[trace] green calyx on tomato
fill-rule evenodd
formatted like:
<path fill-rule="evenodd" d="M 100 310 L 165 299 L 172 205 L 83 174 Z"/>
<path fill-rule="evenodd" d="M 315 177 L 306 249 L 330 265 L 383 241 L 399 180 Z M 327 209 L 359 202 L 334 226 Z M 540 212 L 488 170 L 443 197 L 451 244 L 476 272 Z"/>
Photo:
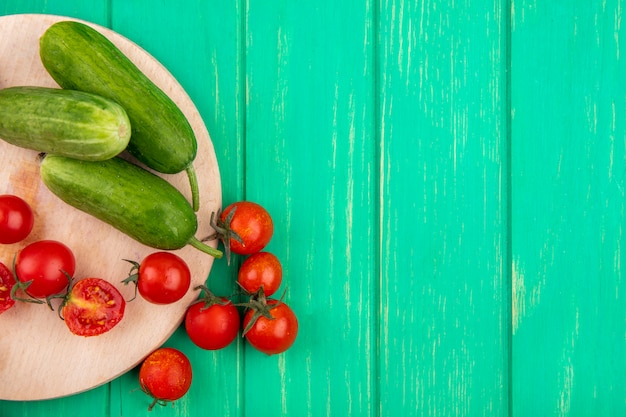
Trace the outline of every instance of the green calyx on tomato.
<path fill-rule="evenodd" d="M 260 298 L 251 298 L 243 321 L 244 331 L 244 336 L 250 345 L 257 350 L 268 355 L 278 354 L 284 352 L 292 346 L 297 336 L 298 330 L 298 321 L 296 316 L 292 309 L 281 300 Z"/>
<path fill-rule="evenodd" d="M 247 302 L 238 304 L 240 306 L 245 307 L 247 319 L 244 325 L 242 336 L 245 337 L 248 332 L 255 324 L 260 317 L 264 317 L 269 320 L 273 320 L 274 318 L 271 313 L 271 309 L 277 304 L 281 303 L 286 291 L 283 294 L 278 300 L 268 299 L 264 292 L 263 288 L 261 287 L 256 292 L 248 294 L 250 298 Z M 272 306 L 267 302 L 272 300 Z"/>
<path fill-rule="evenodd" d="M 42 298 L 37 298 L 30 294 L 28 290 L 34 281 L 33 279 L 26 281 L 21 281 L 19 278 L 15 280 L 15 284 L 11 287 L 10 297 L 15 301 L 32 303 L 33 304 L 47 304 L 50 310 L 54 311 L 52 304 L 52 300 L 59 299 L 63 299 L 67 296 L 73 277 L 63 270 L 59 270 L 63 273 L 67 280 L 67 284 L 65 285 L 64 289 L 59 292 L 49 294 Z M 18 291 L 26 295 L 24 296 L 19 296 Z M 15 261 L 14 259 L 13 268 L 15 271 Z"/>
<path fill-rule="evenodd" d="M 121 281 L 123 284 L 127 285 L 131 283 L 135 284 L 134 294 L 132 298 L 126 301 L 130 302 L 134 300 L 137 296 L 138 291 L 138 287 L 139 273 L 140 263 L 128 259 L 124 259 L 124 261 L 129 262 L 132 266 L 129 272 L 128 277 Z"/>
<path fill-rule="evenodd" d="M 132 282 L 135 284 L 135 294 L 130 301 L 135 300 L 138 291 L 145 300 L 154 304 L 170 304 L 179 300 L 186 294 L 190 286 L 191 280 L 191 272 L 186 262 L 180 257 L 174 253 L 163 251 L 159 251 L 150 254 L 143 259 L 141 263 L 126 259 L 124 260 L 132 264 L 132 267 L 127 278 L 121 282 L 126 285 Z"/>
<path fill-rule="evenodd" d="M 216 238 L 220 239 L 224 245 L 225 252 L 228 266 L 230 265 L 231 245 L 231 241 L 235 241 L 243 244 L 242 237 L 234 230 L 230 228 L 230 222 L 231 222 L 236 210 L 232 210 L 226 217 L 226 221 L 222 221 L 220 218 L 220 212 L 218 211 L 216 221 L 216 213 L 211 213 L 210 224 L 216 232 L 205 240 L 212 240 Z"/>
<path fill-rule="evenodd" d="M 211 214 L 210 224 L 216 232 L 204 240 L 212 240 L 217 238 L 221 240 L 225 248 L 227 263 L 230 264 L 230 254 L 234 253 L 242 255 L 249 255 L 260 251 L 268 244 L 272 237 L 274 230 L 273 220 L 267 210 L 259 204 L 248 201 L 239 201 L 229 205 L 221 212 Z"/>
<path fill-rule="evenodd" d="M 38 303 L 47 302 L 51 309 L 50 299 L 59 298 L 65 291 L 75 271 L 76 263 L 74 255 L 71 249 L 63 243 L 53 240 L 40 240 L 29 244 L 18 252 L 13 261 L 13 269 L 17 283 L 12 292 L 12 296 L 15 300 Z M 30 298 L 18 297 L 15 293 L 20 289 Z"/>
<path fill-rule="evenodd" d="M 194 290 L 202 290 L 202 295 L 197 301 L 191 304 L 187 310 L 184 323 L 186 331 L 189 337 L 194 344 L 199 347 L 206 350 L 218 350 L 224 348 L 232 343 L 235 339 L 239 331 L 241 321 L 237 308 L 230 300 L 225 297 L 216 296 L 204 285 L 199 285 Z"/>
<path fill-rule="evenodd" d="M 206 285 L 199 285 L 193 288 L 196 291 L 201 291 L 201 295 L 190 305 L 202 304 L 202 310 L 206 309 L 213 305 L 225 305 L 231 303 L 227 298 L 215 295 Z"/>

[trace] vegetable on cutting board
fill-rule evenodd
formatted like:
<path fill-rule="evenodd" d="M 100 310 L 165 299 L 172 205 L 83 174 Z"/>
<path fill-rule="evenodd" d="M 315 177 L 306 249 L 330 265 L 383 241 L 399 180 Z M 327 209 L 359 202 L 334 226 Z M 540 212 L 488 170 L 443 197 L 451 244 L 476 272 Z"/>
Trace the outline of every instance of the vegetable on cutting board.
<path fill-rule="evenodd" d="M 132 133 L 128 148 L 129 153 L 150 168 L 161 173 L 171 174 L 186 171 L 189 178 L 192 191 L 193 208 L 197 212 L 199 204 L 198 186 L 193 165 L 197 150 L 197 143 L 192 127 L 179 107 L 107 38 L 88 25 L 74 21 L 60 21 L 50 26 L 40 39 L 40 55 L 44 67 L 56 82 L 63 88 L 88 92 L 102 96 L 117 102 L 126 110 L 131 123 Z"/>
<path fill-rule="evenodd" d="M 29 203 L 17 195 L 7 194 L 2 194 L 0 197 L 0 244 L 11 244 L 19 242 L 25 239 L 30 235 L 34 225 L 34 214 L 32 208 Z"/>
<path fill-rule="evenodd" d="M 33 86 L 19 86 L 0 89 L 0 138 L 11 144 L 24 148 L 86 160 L 102 160 L 111 158 L 122 152 L 128 145 L 131 134 L 130 122 L 126 112 L 119 104 L 100 96 L 79 91 Z"/>
<path fill-rule="evenodd" d="M 141 243 L 157 249 L 174 250 L 189 245 L 217 258 L 223 257 L 221 251 L 201 242 L 194 236 L 198 228 L 197 218 L 193 209 L 184 196 L 173 186 L 162 178 L 138 166 L 119 157 L 97 162 L 82 161 L 55 155 L 46 155 L 40 166 L 41 178 L 48 189 L 66 203 L 107 223 Z"/>
<path fill-rule="evenodd" d="M 76 259 L 72 249 L 60 241 L 46 239 L 32 242 L 20 250 L 17 254 L 14 261 L 14 270 L 17 282 L 12 291 L 12 297 L 17 300 L 29 302 L 43 303 L 44 298 L 51 308 L 50 300 L 64 291 L 70 282 L 68 278 L 74 275 L 76 267 Z M 22 290 L 33 299 L 24 298 L 16 295 L 17 290 Z"/>
<path fill-rule="evenodd" d="M 122 295 L 114 285 L 102 278 L 91 277 L 72 282 L 68 291 L 61 305 L 61 316 L 69 330 L 75 335 L 87 337 L 100 335 L 109 331 L 117 325 L 124 317 L 126 302 Z"/>
<path fill-rule="evenodd" d="M 15 301 L 10 295 L 13 287 L 16 283 L 16 281 L 13 273 L 7 266 L 0 262 L 0 314 L 8 310 L 15 305 Z"/>

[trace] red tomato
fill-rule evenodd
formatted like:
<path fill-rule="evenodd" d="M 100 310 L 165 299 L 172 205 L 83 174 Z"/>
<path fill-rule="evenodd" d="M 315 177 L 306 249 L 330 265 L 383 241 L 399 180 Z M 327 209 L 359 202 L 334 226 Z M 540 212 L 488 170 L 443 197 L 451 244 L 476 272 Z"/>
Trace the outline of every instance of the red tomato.
<path fill-rule="evenodd" d="M 157 403 L 164 404 L 168 402 L 177 400 L 186 394 L 190 387 L 192 380 L 192 370 L 190 361 L 183 353 L 176 349 L 167 347 L 160 348 L 151 353 L 143 362 L 139 371 L 139 382 L 142 390 L 154 399 L 148 409 L 151 410 Z"/>
<path fill-rule="evenodd" d="M 124 283 L 133 282 L 137 285 L 137 289 L 144 299 L 155 304 L 169 304 L 180 300 L 187 292 L 190 286 L 191 280 L 191 273 L 189 268 L 185 261 L 174 253 L 168 252 L 155 252 L 144 258 L 140 265 L 135 262 L 129 261 L 135 265 L 133 269 L 138 269 L 138 272 L 122 282 Z"/>
<path fill-rule="evenodd" d="M 68 328 L 74 334 L 87 337 L 100 335 L 110 330 L 123 319 L 126 303 L 122 295 L 112 283 L 100 278 L 86 278 L 78 281 L 73 284 L 62 306 L 62 315 Z"/>
<path fill-rule="evenodd" d="M 292 346 L 296 338 L 298 330 L 298 322 L 296 316 L 291 308 L 283 302 L 272 299 L 267 299 L 267 306 L 272 319 L 265 317 L 253 309 L 249 309 L 244 316 L 243 326 L 247 330 L 244 335 L 250 344 L 256 349 L 269 355 L 281 353 L 285 351 Z M 248 329 L 249 325 L 254 318 L 255 320 Z"/>
<path fill-rule="evenodd" d="M 278 258 L 273 254 L 269 252 L 258 252 L 249 256 L 242 264 L 238 272 L 238 282 L 243 289 L 250 294 L 257 293 L 262 287 L 265 296 L 270 296 L 276 292 L 281 285 L 282 277 L 282 266 Z"/>
<path fill-rule="evenodd" d="M 0 195 L 0 244 L 10 244 L 19 242 L 25 239 L 30 233 L 33 227 L 34 221 L 34 216 L 31 208 L 28 203 L 19 197 L 14 195 Z"/>
<path fill-rule="evenodd" d="M 240 317 L 236 307 L 227 299 L 214 297 L 213 301 L 195 303 L 188 308 L 185 318 L 185 327 L 188 335 L 194 344 L 203 349 L 210 350 L 216 350 L 221 349 L 229 345 L 236 337 L 238 333 L 240 325 Z"/>
<path fill-rule="evenodd" d="M 17 255 L 15 263 L 15 271 L 17 279 L 22 283 L 26 284 L 30 281 L 25 290 L 27 294 L 35 298 L 45 298 L 59 294 L 68 286 L 69 282 L 68 276 L 73 277 L 75 270 L 75 258 L 73 253 L 67 246 L 60 242 L 52 240 L 40 240 L 32 243 L 22 249 Z"/>
<path fill-rule="evenodd" d="M 246 201 L 242 201 L 231 204 L 222 211 L 216 224 L 212 225 L 216 230 L 219 237 L 223 242 L 228 256 L 230 252 L 246 255 L 260 251 L 268 244 L 273 234 L 274 229 L 272 219 L 267 210 L 257 203 Z"/>
<path fill-rule="evenodd" d="M 6 265 L 0 263 L 0 313 L 4 312 L 10 308 L 15 304 L 15 300 L 11 296 L 11 291 L 16 282 L 14 277 L 12 273 Z"/>

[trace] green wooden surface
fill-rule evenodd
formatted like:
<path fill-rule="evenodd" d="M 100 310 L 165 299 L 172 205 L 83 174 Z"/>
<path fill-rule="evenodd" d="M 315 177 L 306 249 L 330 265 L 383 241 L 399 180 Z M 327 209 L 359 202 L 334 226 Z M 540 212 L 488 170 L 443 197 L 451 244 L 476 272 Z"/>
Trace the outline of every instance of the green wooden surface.
<path fill-rule="evenodd" d="M 185 350 L 193 363 L 195 378 L 189 394 L 173 405 L 147 412 L 148 398 L 139 390 L 136 369 L 101 387 L 68 398 L 31 402 L 0 401 L 0 416 L 298 416 L 625 416 L 626 408 L 626 281 L 620 269 L 626 258 L 622 245 L 626 213 L 626 29 L 623 0 L 483 1 L 249 1 L 183 0 L 176 2 L 102 0 L 88 3 L 75 0 L 2 0 L 0 14 L 41 13 L 68 15 L 110 27 L 145 48 L 170 70 L 194 100 L 210 132 L 219 161 L 225 203 L 245 198 L 263 203 L 275 217 L 276 231 L 268 249 L 279 255 L 285 270 L 286 299 L 300 317 L 300 335 L 290 351 L 268 358 L 239 340 L 225 350 L 210 353 L 194 347 L 181 329 L 165 344 Z M 231 265 L 216 261 L 207 282 L 216 292 L 231 294 L 239 258 Z"/>
<path fill-rule="evenodd" d="M 626 135 L 626 46 L 623 42 L 626 32 L 622 22 L 623 0 L 537 3 L 522 1 L 512 19 L 512 231 L 512 254 L 514 302 L 512 329 L 513 408 L 517 415 L 617 416 L 626 414 L 626 281 L 621 270 L 625 252 L 623 237 L 625 221 Z"/>

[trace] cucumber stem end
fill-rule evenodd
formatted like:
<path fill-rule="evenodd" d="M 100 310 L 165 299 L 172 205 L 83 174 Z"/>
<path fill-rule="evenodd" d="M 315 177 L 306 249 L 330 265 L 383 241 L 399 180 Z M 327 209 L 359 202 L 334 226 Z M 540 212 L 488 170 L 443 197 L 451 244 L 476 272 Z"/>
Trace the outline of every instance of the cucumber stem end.
<path fill-rule="evenodd" d="M 193 237 L 189 240 L 188 244 L 189 244 L 197 249 L 214 257 L 218 259 L 222 258 L 223 254 L 222 251 L 221 251 L 206 244 L 202 242 L 195 237 Z"/>
<path fill-rule="evenodd" d="M 189 179 L 191 189 L 192 201 L 192 206 L 194 211 L 197 212 L 199 209 L 200 202 L 199 195 L 199 187 L 195 169 L 191 163 L 186 169 L 186 172 Z"/>

